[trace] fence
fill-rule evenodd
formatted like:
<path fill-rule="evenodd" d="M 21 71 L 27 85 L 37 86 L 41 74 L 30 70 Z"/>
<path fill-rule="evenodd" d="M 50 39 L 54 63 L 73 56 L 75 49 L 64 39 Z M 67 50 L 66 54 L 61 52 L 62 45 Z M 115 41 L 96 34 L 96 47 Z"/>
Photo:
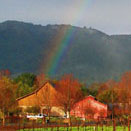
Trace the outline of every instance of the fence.
<path fill-rule="evenodd" d="M 117 119 L 111 120 L 111 119 L 95 120 L 88 120 L 84 121 L 80 120 L 74 120 L 72 121 L 70 127 L 68 123 L 64 123 L 63 120 L 58 118 L 59 121 L 56 122 L 54 121 L 44 123 L 40 120 L 32 120 L 24 119 L 12 120 L 8 121 L 5 126 L 0 125 L 0 131 L 17 131 L 15 130 L 22 131 L 130 131 L 131 121 L 130 119 Z M 14 123 L 12 122 L 10 121 L 14 121 Z"/>

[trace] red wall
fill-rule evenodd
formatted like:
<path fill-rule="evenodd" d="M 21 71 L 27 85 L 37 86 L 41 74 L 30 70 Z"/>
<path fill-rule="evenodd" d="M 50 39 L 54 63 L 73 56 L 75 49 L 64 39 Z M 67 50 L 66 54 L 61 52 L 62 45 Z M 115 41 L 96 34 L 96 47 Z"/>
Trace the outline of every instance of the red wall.
<path fill-rule="evenodd" d="M 73 109 L 71 110 L 70 114 L 73 116 L 84 118 L 90 118 L 88 117 L 92 118 L 97 119 L 101 117 L 104 118 L 102 117 L 107 117 L 107 105 L 100 102 L 96 100 L 95 100 L 93 96 L 89 96 L 84 99 L 75 104 Z"/>

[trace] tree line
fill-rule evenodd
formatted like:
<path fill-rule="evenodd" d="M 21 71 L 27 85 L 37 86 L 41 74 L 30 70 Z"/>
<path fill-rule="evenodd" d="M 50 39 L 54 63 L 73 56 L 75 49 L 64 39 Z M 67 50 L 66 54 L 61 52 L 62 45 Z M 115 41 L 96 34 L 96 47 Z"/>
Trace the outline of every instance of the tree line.
<path fill-rule="evenodd" d="M 131 72 L 127 72 L 122 75 L 119 81 L 111 80 L 106 81 L 108 82 L 94 83 L 92 84 L 87 88 L 85 83 L 83 83 L 77 79 L 72 76 L 74 75 L 68 74 L 69 75 L 64 75 L 58 80 L 52 80 L 48 78 L 43 74 L 37 75 L 37 76 L 31 73 L 23 73 L 17 76 L 12 78 L 11 75 L 10 71 L 6 70 L 1 70 L 0 73 L 0 116 L 3 120 L 3 125 L 5 122 L 5 117 L 7 114 L 16 113 L 16 115 L 19 111 L 17 104 L 16 99 L 20 97 L 28 94 L 32 92 L 40 87 L 48 80 L 52 81 L 53 84 L 55 84 L 55 88 L 59 93 L 60 94 L 55 96 L 58 101 L 59 106 L 62 106 L 65 112 L 69 113 L 69 118 L 70 116 L 70 111 L 75 103 L 80 100 L 84 98 L 85 96 L 90 95 L 94 96 L 98 101 L 108 104 L 110 107 L 108 112 L 110 117 L 128 117 L 131 113 L 130 111 L 131 107 Z M 50 116 L 50 111 L 52 106 L 50 102 L 48 101 L 44 104 L 46 104 L 48 111 L 48 112 Z M 45 99 L 44 95 L 42 99 Z"/>

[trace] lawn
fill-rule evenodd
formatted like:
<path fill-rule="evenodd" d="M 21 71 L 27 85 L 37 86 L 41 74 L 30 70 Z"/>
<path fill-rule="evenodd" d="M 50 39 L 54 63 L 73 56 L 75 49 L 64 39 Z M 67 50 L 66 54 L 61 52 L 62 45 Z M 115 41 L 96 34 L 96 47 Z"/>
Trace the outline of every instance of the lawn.
<path fill-rule="evenodd" d="M 68 127 L 70 128 L 65 127 L 61 127 L 57 128 L 59 127 L 49 128 L 38 128 L 32 129 L 34 128 L 30 129 L 24 129 L 24 131 L 96 131 L 95 130 L 95 126 L 94 128 L 94 126 L 89 126 L 85 127 L 78 127 L 80 128 L 76 127 Z M 100 127 L 99 125 L 98 130 L 96 130 L 97 131 L 113 131 L 113 127 L 111 126 L 105 127 L 107 126 Z M 124 129 L 124 127 L 117 126 L 116 129 L 116 131 L 123 131 Z M 127 126 L 125 131 L 128 131 L 128 127 Z M 23 129 L 19 130 L 17 131 L 23 131 Z"/>

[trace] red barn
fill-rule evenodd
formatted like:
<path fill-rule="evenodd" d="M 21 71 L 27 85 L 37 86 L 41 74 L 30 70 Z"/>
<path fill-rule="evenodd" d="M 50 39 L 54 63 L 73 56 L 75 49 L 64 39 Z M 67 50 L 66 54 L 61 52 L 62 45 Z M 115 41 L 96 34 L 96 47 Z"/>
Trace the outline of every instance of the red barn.
<path fill-rule="evenodd" d="M 76 103 L 70 113 L 72 117 L 73 116 L 83 118 L 89 118 L 87 119 L 91 118 L 96 119 L 100 118 L 104 118 L 107 117 L 107 105 L 102 103 L 98 101 L 92 96 L 89 96 L 84 99 Z"/>

